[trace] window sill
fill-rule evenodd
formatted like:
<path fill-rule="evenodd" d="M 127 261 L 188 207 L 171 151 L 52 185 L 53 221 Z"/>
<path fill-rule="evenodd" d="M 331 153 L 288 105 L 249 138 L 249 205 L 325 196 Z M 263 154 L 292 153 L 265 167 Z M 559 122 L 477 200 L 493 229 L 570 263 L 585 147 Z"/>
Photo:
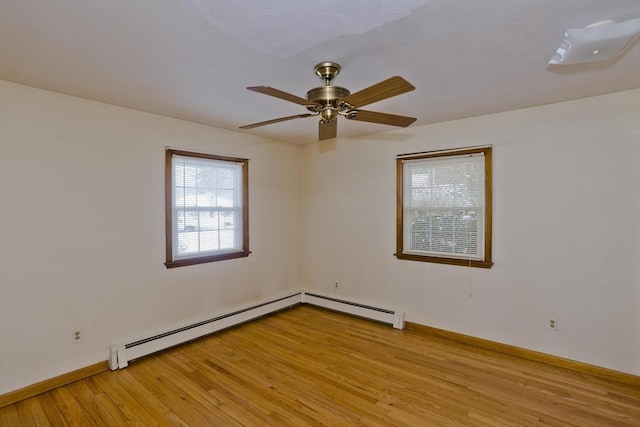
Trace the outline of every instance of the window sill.
<path fill-rule="evenodd" d="M 207 256 L 201 257 L 191 258 L 165 262 L 166 269 L 186 266 L 206 263 L 239 258 L 248 257 L 251 252 L 249 251 L 242 251 L 240 252 L 236 252 L 226 253 L 218 255 Z"/>
<path fill-rule="evenodd" d="M 489 261 L 471 260 L 460 259 L 454 258 L 436 257 L 419 255 L 401 254 L 395 254 L 398 259 L 405 260 L 415 261 L 436 263 L 469 267 L 484 268 L 488 269 L 492 267 L 493 262 Z"/>

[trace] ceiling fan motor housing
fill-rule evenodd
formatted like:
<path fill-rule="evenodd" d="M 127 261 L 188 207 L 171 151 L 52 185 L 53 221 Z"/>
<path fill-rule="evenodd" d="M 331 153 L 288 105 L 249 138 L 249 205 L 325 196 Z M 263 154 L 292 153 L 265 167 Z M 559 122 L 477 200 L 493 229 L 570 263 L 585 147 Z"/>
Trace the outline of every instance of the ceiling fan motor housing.
<path fill-rule="evenodd" d="M 325 86 L 312 89 L 307 92 L 307 100 L 313 104 L 306 107 L 307 109 L 314 112 L 320 112 L 324 120 L 330 121 L 336 118 L 340 109 L 338 105 L 338 100 L 350 95 L 350 92 L 344 88 L 336 86 Z"/>
<path fill-rule="evenodd" d="M 326 86 L 322 87 L 319 87 L 312 89 L 307 92 L 307 98 L 310 102 L 317 103 L 323 106 L 331 105 L 334 106 L 337 100 L 345 97 L 350 95 L 350 91 L 342 87 L 334 86 Z"/>

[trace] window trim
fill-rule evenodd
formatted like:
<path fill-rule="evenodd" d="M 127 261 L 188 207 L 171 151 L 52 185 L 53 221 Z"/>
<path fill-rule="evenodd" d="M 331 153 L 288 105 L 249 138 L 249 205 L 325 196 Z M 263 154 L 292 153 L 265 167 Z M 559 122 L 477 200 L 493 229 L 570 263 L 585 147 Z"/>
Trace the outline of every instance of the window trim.
<path fill-rule="evenodd" d="M 492 147 L 480 147 L 457 149 L 419 153 L 398 156 L 396 162 L 396 180 L 397 184 L 396 211 L 396 251 L 395 255 L 398 259 L 482 268 L 489 268 L 493 265 L 492 258 L 492 200 L 493 196 L 492 185 Z M 441 157 L 466 155 L 484 153 L 485 169 L 485 203 L 484 260 L 475 260 L 436 256 L 409 254 L 404 253 L 404 207 L 403 200 L 404 194 L 403 181 L 404 177 L 403 168 L 403 161 Z"/>
<path fill-rule="evenodd" d="M 248 159 L 171 149 L 166 149 L 165 160 L 165 222 L 166 244 L 166 258 L 165 267 L 172 268 L 206 263 L 249 256 L 249 223 L 248 214 L 249 210 L 248 169 Z M 228 252 L 214 255 L 200 256 L 189 258 L 181 258 L 176 261 L 173 257 L 173 201 L 172 162 L 173 156 L 182 156 L 238 163 L 242 163 L 242 229 L 243 233 L 242 238 L 242 249 L 238 251 Z"/>

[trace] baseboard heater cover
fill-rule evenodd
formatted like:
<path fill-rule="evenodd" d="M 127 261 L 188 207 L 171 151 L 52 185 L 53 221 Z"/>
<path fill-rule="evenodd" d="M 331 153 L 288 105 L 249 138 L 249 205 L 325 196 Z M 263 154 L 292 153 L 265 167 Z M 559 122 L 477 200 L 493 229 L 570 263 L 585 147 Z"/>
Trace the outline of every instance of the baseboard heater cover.
<path fill-rule="evenodd" d="M 272 313 L 306 303 L 390 324 L 397 329 L 405 329 L 404 312 L 389 310 L 303 291 L 239 309 L 230 312 L 216 317 L 125 344 L 113 345 L 109 347 L 109 369 L 115 370 L 127 367 L 129 362 L 140 357 L 160 351 L 249 321 Z"/>
<path fill-rule="evenodd" d="M 112 345 L 109 351 L 109 368 L 114 370 L 128 366 L 128 362 L 143 356 L 214 333 L 259 317 L 300 304 L 300 292 L 273 300 L 248 307 L 241 308 L 225 314 L 209 319 L 126 344 Z"/>
<path fill-rule="evenodd" d="M 338 298 L 330 297 L 308 292 L 302 292 L 302 303 L 306 303 L 330 309 L 347 313 L 353 315 L 391 324 L 396 329 L 404 329 L 405 323 L 404 316 L 404 312 L 376 307 L 372 306 L 343 300 Z"/>

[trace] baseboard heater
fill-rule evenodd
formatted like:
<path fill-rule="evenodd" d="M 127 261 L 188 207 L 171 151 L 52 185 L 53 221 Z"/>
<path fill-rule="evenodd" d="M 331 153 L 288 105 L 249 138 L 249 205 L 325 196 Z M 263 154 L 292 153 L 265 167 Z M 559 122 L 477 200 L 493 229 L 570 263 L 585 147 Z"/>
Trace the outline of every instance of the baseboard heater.
<path fill-rule="evenodd" d="M 301 302 L 347 313 L 353 315 L 391 324 L 395 329 L 404 329 L 404 312 L 381 308 L 343 300 L 341 299 L 330 297 L 308 292 L 301 292 L 302 301 Z"/>
<path fill-rule="evenodd" d="M 266 315 L 302 304 L 310 304 L 390 324 L 397 329 L 404 329 L 404 312 L 385 309 L 303 291 L 293 294 L 234 310 L 216 317 L 125 344 L 111 345 L 109 351 L 109 366 L 111 370 L 125 368 L 129 362 L 143 356 L 163 350 L 252 320 Z"/>

